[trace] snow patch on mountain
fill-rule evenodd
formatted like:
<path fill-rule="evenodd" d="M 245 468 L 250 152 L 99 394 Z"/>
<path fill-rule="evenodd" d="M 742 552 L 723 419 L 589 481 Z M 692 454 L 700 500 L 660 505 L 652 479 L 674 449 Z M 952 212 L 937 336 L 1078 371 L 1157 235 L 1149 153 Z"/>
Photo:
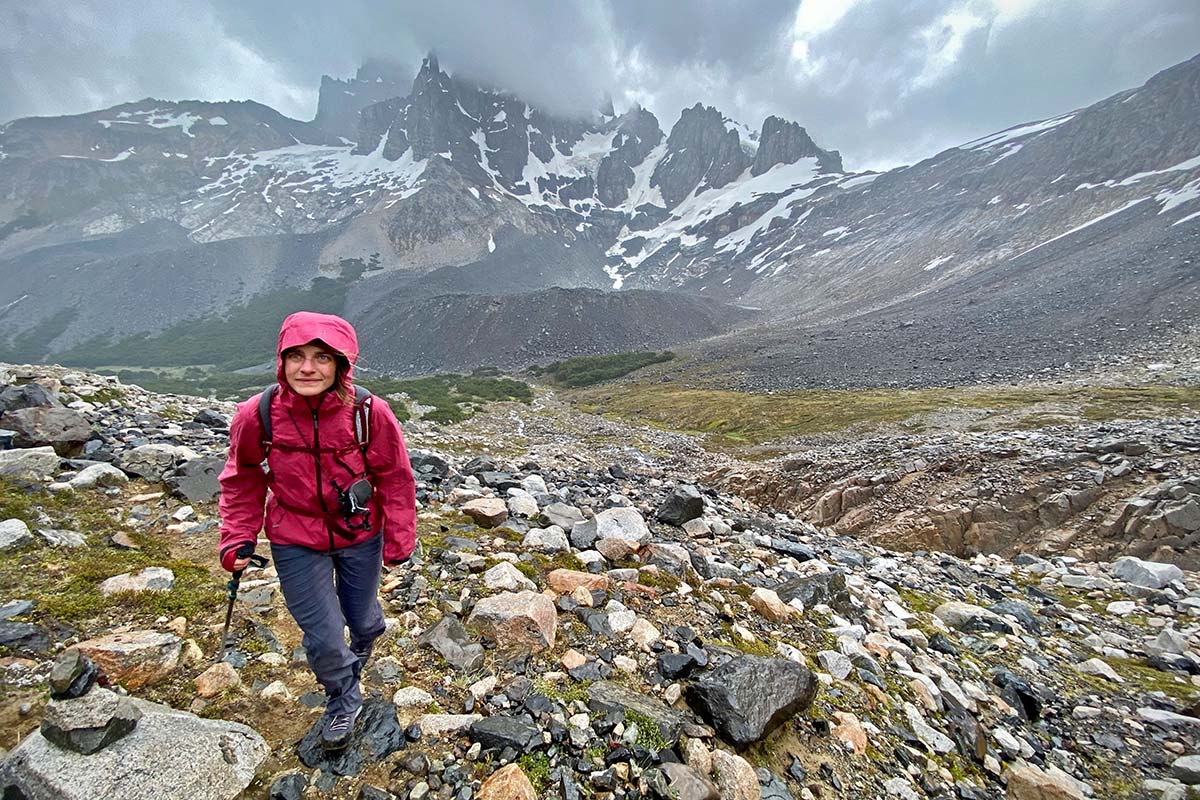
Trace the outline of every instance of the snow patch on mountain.
<path fill-rule="evenodd" d="M 1012 257 L 1008 260 L 1013 260 L 1055 242 L 1065 238 L 1107 219 L 1117 215 L 1151 198 L 1149 195 L 1131 201 L 1113 210 L 1097 216 L 1054 237 L 1031 247 Z"/>
<path fill-rule="evenodd" d="M 958 149 L 979 150 L 986 150 L 1011 141 L 1045 133 L 1069 121 L 1075 117 L 1075 112 L 1050 119 L 1018 126 L 974 140 L 959 146 Z"/>
<path fill-rule="evenodd" d="M 160 129 L 174 127 L 179 127 L 186 136 L 194 138 L 191 129 L 195 123 L 200 122 L 203 118 L 196 114 L 188 112 L 181 112 L 175 113 L 169 110 L 158 108 L 152 110 L 140 111 L 123 111 L 116 114 L 116 119 L 101 119 L 96 122 L 106 128 L 110 128 L 114 125 L 144 125 Z M 209 124 L 225 124 L 223 119 L 222 122 Z"/>

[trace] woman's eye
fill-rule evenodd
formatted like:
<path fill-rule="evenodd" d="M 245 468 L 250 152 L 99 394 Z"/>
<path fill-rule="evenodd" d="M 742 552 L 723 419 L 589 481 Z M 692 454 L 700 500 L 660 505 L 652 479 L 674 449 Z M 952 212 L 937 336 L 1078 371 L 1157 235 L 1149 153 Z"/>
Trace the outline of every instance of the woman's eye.
<path fill-rule="evenodd" d="M 327 365 L 333 361 L 333 357 L 328 354 L 319 354 L 315 357 L 317 362 L 323 365 Z"/>

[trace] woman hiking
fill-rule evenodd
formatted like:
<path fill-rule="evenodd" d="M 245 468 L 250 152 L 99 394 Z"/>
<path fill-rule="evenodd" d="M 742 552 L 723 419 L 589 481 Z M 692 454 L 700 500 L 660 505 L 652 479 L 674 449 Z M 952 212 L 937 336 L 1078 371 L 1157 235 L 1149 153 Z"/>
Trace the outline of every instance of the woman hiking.
<path fill-rule="evenodd" d="M 219 555 L 222 568 L 232 572 L 244 569 L 254 552 L 260 530 L 265 530 L 287 608 L 301 629 L 308 663 L 328 696 L 319 739 L 327 750 L 348 745 L 363 702 L 358 678 L 385 623 L 378 597 L 382 563 L 399 564 L 409 559 L 415 544 L 415 492 L 413 476 L 400 427 L 389 406 L 350 383 L 359 348 L 355 331 L 348 321 L 332 315 L 298 311 L 283 321 L 278 340 L 277 385 L 239 404 L 231 426 L 228 459 L 219 477 L 221 529 Z"/>

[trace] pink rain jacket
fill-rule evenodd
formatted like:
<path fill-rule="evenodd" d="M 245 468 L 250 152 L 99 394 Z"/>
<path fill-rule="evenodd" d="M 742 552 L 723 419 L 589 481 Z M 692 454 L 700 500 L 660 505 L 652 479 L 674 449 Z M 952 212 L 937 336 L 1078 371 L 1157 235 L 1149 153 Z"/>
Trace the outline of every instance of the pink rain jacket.
<path fill-rule="evenodd" d="M 363 541 L 383 530 L 384 540 L 383 559 L 388 563 L 403 560 L 412 553 L 415 543 L 415 484 L 401 429 L 388 404 L 378 397 L 372 401 L 366 462 L 354 433 L 354 405 L 342 402 L 332 390 L 312 399 L 295 394 L 284 378 L 283 351 L 319 340 L 354 364 L 358 356 L 357 336 L 351 324 L 337 316 L 299 311 L 286 318 L 281 328 L 277 352 L 278 389 L 271 403 L 272 443 L 267 454 L 258 410 L 260 394 L 239 404 L 230 429 L 230 446 L 226 464 L 219 477 L 221 529 L 219 551 L 222 565 L 228 570 L 240 545 L 255 544 L 261 529 L 272 543 L 299 545 L 327 552 Z M 343 490 L 365 476 L 373 486 L 368 527 L 359 529 L 345 523 L 340 513 L 335 483 Z M 351 368 L 344 379 L 349 398 L 355 393 L 350 383 Z M 261 466 L 267 457 L 270 475 Z"/>

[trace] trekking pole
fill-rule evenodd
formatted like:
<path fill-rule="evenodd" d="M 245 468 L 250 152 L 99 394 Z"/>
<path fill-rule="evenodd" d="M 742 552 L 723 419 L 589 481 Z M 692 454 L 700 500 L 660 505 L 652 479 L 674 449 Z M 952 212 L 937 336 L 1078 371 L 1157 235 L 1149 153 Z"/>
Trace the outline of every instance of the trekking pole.
<path fill-rule="evenodd" d="M 221 638 L 221 643 L 218 655 L 217 662 L 223 660 L 228 649 L 228 636 L 234 605 L 236 599 L 241 578 L 245 568 L 233 572 L 230 579 L 226 584 L 228 601 Z M 250 564 L 263 569 L 269 563 L 267 557 L 257 554 L 250 554 L 249 558 Z"/>

